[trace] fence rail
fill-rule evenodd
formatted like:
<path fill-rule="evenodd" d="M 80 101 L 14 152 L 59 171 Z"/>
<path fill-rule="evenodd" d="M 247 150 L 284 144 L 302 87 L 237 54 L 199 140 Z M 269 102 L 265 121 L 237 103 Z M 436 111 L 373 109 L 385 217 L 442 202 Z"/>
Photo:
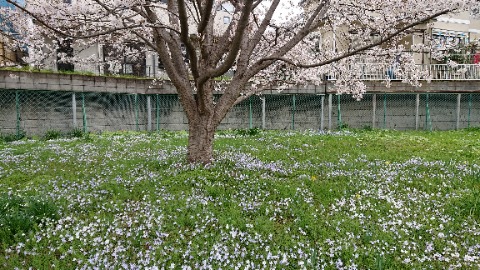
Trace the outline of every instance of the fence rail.
<path fill-rule="evenodd" d="M 365 95 L 361 101 L 357 101 L 348 95 L 320 95 L 304 94 L 286 95 L 276 94 L 251 97 L 233 108 L 221 124 L 220 129 L 258 128 L 269 129 L 336 129 L 340 127 L 393 129 L 404 130 L 446 130 L 480 126 L 480 94 L 476 93 L 415 93 L 389 94 L 378 93 Z M 51 130 L 66 132 L 78 129 L 88 132 L 95 132 L 125 130 L 152 131 L 164 129 L 169 130 L 187 130 L 188 122 L 176 95 L 158 95 L 56 92 L 48 91 L 18 91 L 2 90 L 0 94 L 0 134 L 41 135 Z"/>
<path fill-rule="evenodd" d="M 420 64 L 415 66 L 422 74 L 426 74 L 426 77 L 421 79 L 442 80 L 480 80 L 480 64 L 460 64 L 453 66 L 446 64 Z M 360 80 L 373 81 L 384 80 L 387 78 L 399 80 L 403 79 L 402 71 L 395 64 L 387 63 L 360 63 L 351 68 L 352 72 L 359 73 Z M 136 73 L 121 72 L 123 74 L 156 78 L 167 79 L 168 77 L 162 69 L 152 69 L 151 67 L 147 67 L 145 73 L 138 74 Z M 84 72 L 89 72 L 93 70 L 95 74 L 99 75 L 104 74 L 104 69 L 96 67 L 95 65 L 79 65 L 81 64 L 75 66 L 75 71 Z M 337 79 L 339 74 L 337 72 L 333 72 L 327 75 L 331 81 Z M 233 72 L 229 71 L 225 76 L 229 77 L 233 76 Z"/>
<path fill-rule="evenodd" d="M 470 80 L 480 80 L 480 64 L 459 64 L 455 66 L 444 64 L 429 64 L 427 65 L 416 65 L 416 67 L 419 71 L 420 74 L 424 74 L 423 80 L 429 79 L 430 80 L 463 80 L 461 81 Z M 351 68 L 352 72 L 357 73 L 359 78 L 366 81 L 375 81 L 384 80 L 388 78 L 392 80 L 401 80 L 405 78 L 404 71 L 392 64 L 380 64 L 377 63 L 373 64 L 359 64 Z M 335 80 L 339 77 L 338 73 L 334 72 L 326 76 L 331 80 Z"/>

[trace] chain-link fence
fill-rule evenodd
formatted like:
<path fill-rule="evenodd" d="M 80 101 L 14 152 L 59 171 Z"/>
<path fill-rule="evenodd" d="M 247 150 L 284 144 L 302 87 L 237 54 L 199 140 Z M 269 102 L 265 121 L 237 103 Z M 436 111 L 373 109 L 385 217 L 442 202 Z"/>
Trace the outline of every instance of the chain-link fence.
<path fill-rule="evenodd" d="M 303 94 L 287 95 L 277 94 L 253 96 L 232 108 L 219 129 L 245 129 L 249 128 L 278 129 L 319 129 L 358 128 L 372 128 L 406 130 L 446 130 L 480 126 L 480 93 L 408 93 L 388 94 L 366 94 L 360 102 L 347 95 L 336 95 L 332 94 L 322 95 Z M 150 95 L 130 94 L 23 91 L 1 90 L 0 95 L 0 134 L 40 135 L 52 130 L 66 133 L 75 130 L 91 132 L 126 130 L 187 130 L 188 122 L 178 99 L 177 95 Z"/>

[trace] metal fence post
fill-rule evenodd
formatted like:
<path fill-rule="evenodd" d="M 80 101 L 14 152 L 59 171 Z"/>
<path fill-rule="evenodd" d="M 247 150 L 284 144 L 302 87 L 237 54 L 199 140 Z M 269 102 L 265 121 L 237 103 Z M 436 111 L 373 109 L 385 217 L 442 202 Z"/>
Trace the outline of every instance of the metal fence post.
<path fill-rule="evenodd" d="M 471 117 L 472 101 L 472 94 L 469 94 L 468 107 L 468 128 L 470 128 Z"/>
<path fill-rule="evenodd" d="M 249 128 L 252 129 L 253 127 L 253 118 L 252 103 L 252 96 L 250 96 L 249 99 Z"/>
<path fill-rule="evenodd" d="M 82 93 L 82 108 L 83 128 L 83 132 L 86 133 L 88 132 L 87 127 L 87 118 L 86 114 L 85 99 L 85 93 Z"/>
<path fill-rule="evenodd" d="M 136 131 L 139 131 L 139 109 L 138 98 L 138 94 L 134 94 L 134 98 L 135 114 L 135 121 Z"/>
<path fill-rule="evenodd" d="M 76 95 L 74 91 L 72 94 L 72 107 L 73 123 L 73 128 L 76 129 L 77 125 L 77 121 L 76 108 L 77 104 L 76 106 Z"/>
<path fill-rule="evenodd" d="M 460 127 L 460 118 L 461 102 L 461 94 L 457 94 L 457 100 L 456 117 L 456 129 L 458 130 Z"/>
<path fill-rule="evenodd" d="M 333 103 L 332 98 L 333 100 L 332 94 L 329 94 L 328 101 L 328 130 L 331 130 L 332 128 L 332 117 Z"/>
<path fill-rule="evenodd" d="M 149 94 L 147 97 L 147 130 L 150 131 L 152 130 L 152 119 L 151 115 L 152 111 L 151 106 L 151 98 Z"/>
<path fill-rule="evenodd" d="M 262 102 L 262 129 L 266 129 L 266 97 L 264 96 L 261 98 Z"/>
<path fill-rule="evenodd" d="M 322 95 L 321 98 L 321 110 L 320 114 L 321 112 L 320 119 L 320 130 L 324 130 L 324 105 L 325 95 Z"/>
<path fill-rule="evenodd" d="M 383 128 L 386 129 L 386 122 L 387 106 L 387 95 L 385 92 L 384 96 L 383 105 L 384 109 L 383 112 Z"/>
<path fill-rule="evenodd" d="M 159 94 L 156 94 L 156 130 L 159 131 L 160 129 L 160 105 Z"/>
<path fill-rule="evenodd" d="M 427 92 L 426 97 L 426 129 L 430 131 L 431 131 L 431 121 L 430 117 L 429 100 L 429 95 Z"/>
<path fill-rule="evenodd" d="M 372 101 L 372 129 L 374 129 L 376 125 L 376 113 L 377 101 L 376 103 L 377 95 L 375 94 L 373 94 Z"/>
<path fill-rule="evenodd" d="M 21 122 L 20 105 L 20 94 L 18 90 L 15 92 L 16 108 L 16 135 L 17 139 L 20 139 L 21 135 Z"/>
<path fill-rule="evenodd" d="M 418 130 L 419 128 L 419 112 L 420 98 L 420 94 L 416 94 L 416 103 L 415 107 L 416 105 L 415 114 L 415 130 Z"/>
<path fill-rule="evenodd" d="M 341 107 L 341 95 L 337 95 L 337 113 L 338 113 L 337 117 L 338 117 L 337 121 L 339 129 L 342 129 L 342 124 Z"/>
<path fill-rule="evenodd" d="M 292 130 L 295 130 L 295 119 L 296 103 L 296 96 L 294 93 L 292 96 Z"/>

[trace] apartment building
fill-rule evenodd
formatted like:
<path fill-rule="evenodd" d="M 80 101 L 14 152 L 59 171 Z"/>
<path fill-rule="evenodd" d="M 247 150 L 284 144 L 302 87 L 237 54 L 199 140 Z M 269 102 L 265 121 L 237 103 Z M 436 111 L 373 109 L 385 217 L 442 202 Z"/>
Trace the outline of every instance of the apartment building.
<path fill-rule="evenodd" d="M 480 62 L 480 54 L 476 54 L 480 49 L 480 21 L 466 12 L 440 16 L 427 24 L 420 25 L 409 31 L 409 35 L 402 40 L 406 47 L 407 52 L 412 54 L 417 64 L 427 65 L 444 63 L 449 60 L 467 64 Z M 103 43 L 98 43 L 84 47 L 72 46 L 67 43 L 61 44 L 59 51 L 69 56 L 75 56 L 79 59 L 89 59 L 89 61 L 78 61 L 73 64 L 60 62 L 58 57 L 52 57 L 45 60 L 42 68 L 57 70 L 71 70 L 89 72 L 99 74 L 112 73 L 151 77 L 164 77 L 163 67 L 156 53 L 152 49 L 139 56 L 132 52 L 141 50 L 144 45 L 140 42 L 128 44 L 131 49 L 119 50 L 107 42 Z M 349 26 L 342 26 L 321 34 L 322 37 L 319 42 L 320 47 L 324 46 L 337 49 L 345 49 L 345 46 L 355 46 L 355 41 L 341 40 L 341 33 L 349 31 Z M 215 27 L 220 32 L 224 31 L 232 21 L 233 5 L 225 3 L 216 10 Z M 0 36 L 0 65 L 13 61 L 18 61 L 19 53 L 9 49 L 4 45 L 10 41 L 4 37 Z M 421 51 L 415 51 L 411 49 L 418 44 L 428 45 Z M 439 57 L 433 52 L 439 49 L 444 52 L 447 57 Z M 81 0 L 61 0 L 65 3 L 71 4 Z M 6 5 L 6 0 L 0 0 L 0 8 Z M 161 0 L 161 5 L 166 5 L 167 0 Z M 375 35 L 371 35 L 370 39 L 376 39 Z M 188 55 L 185 55 L 186 61 L 188 61 Z M 325 44 L 321 43 L 328 40 Z"/>
<path fill-rule="evenodd" d="M 109 44 L 108 42 L 100 43 L 85 47 L 76 47 L 65 43 L 60 46 L 59 52 L 67 54 L 69 56 L 74 56 L 78 59 L 89 59 L 89 61 L 77 61 L 73 64 L 67 63 L 61 63 L 58 58 L 51 58 L 45 61 L 45 68 L 56 70 L 67 70 L 87 72 L 91 72 L 97 74 L 106 74 L 110 73 L 140 76 L 145 77 L 162 77 L 166 76 L 164 72 L 162 63 L 159 60 L 157 53 L 152 50 L 147 50 L 139 55 L 138 51 L 145 51 L 145 45 L 141 42 L 132 42 L 124 49 L 120 50 L 112 46 L 113 41 Z M 230 3 L 226 3 L 216 9 L 216 15 L 214 24 L 217 31 L 222 32 L 226 30 L 232 19 L 233 7 Z M 80 0 L 63 0 L 64 3 L 72 4 Z M 168 17 L 165 11 L 164 14 L 160 14 L 160 19 Z M 160 5 L 167 5 L 167 0 L 161 0 Z M 185 51 L 185 58 L 188 62 L 188 56 Z"/>
<path fill-rule="evenodd" d="M 22 58 L 24 54 L 24 49 L 12 46 L 11 46 L 13 42 L 11 37 L 16 35 L 15 31 L 9 26 L 8 22 L 4 24 L 5 18 L 0 17 L 0 29 L 1 27 L 0 34 L 0 66 L 10 66 L 19 64 L 23 62 Z M 0 0 L 0 8 L 13 8 L 13 6 L 8 3 L 4 0 Z"/>
<path fill-rule="evenodd" d="M 474 16 L 467 12 L 462 12 L 438 17 L 428 24 L 419 26 L 414 29 L 409 37 L 410 44 L 428 44 L 431 50 L 420 52 L 413 52 L 417 64 L 435 64 L 444 63 L 449 60 L 453 60 L 461 64 L 475 64 L 480 62 L 479 56 L 475 57 L 480 50 L 480 20 Z M 436 57 L 434 51 L 440 51 L 445 57 Z"/>

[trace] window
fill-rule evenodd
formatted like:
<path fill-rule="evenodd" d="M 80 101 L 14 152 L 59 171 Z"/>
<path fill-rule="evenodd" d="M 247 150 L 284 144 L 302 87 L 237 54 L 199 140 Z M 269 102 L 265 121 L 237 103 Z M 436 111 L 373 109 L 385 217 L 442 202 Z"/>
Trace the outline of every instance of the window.
<path fill-rule="evenodd" d="M 235 9 L 233 5 L 227 2 L 228 3 L 224 3 L 217 6 L 216 10 L 218 11 L 232 13 L 236 10 Z"/>
<path fill-rule="evenodd" d="M 223 19 L 223 23 L 225 24 L 229 24 L 231 21 L 230 17 L 226 16 L 224 16 Z"/>
<path fill-rule="evenodd" d="M 455 31 L 439 29 L 433 29 L 432 34 L 433 43 L 437 48 L 440 47 L 447 47 L 449 48 L 457 46 L 464 46 L 464 45 L 469 43 L 469 39 L 467 33 Z"/>
<path fill-rule="evenodd" d="M 103 55 L 105 64 L 104 69 L 106 74 L 128 74 L 138 76 L 146 76 L 146 55 L 141 51 L 146 45 L 139 43 L 126 43 L 120 48 L 116 47 L 112 45 L 106 44 L 102 46 L 103 50 Z"/>
<path fill-rule="evenodd" d="M 74 50 L 72 46 L 72 40 L 70 39 L 66 39 L 60 42 L 57 51 L 58 54 L 62 54 L 67 58 L 75 56 L 74 55 Z M 69 62 L 61 61 L 61 59 L 60 55 L 58 55 L 57 58 L 57 69 L 61 71 L 74 71 L 74 64 Z"/>

